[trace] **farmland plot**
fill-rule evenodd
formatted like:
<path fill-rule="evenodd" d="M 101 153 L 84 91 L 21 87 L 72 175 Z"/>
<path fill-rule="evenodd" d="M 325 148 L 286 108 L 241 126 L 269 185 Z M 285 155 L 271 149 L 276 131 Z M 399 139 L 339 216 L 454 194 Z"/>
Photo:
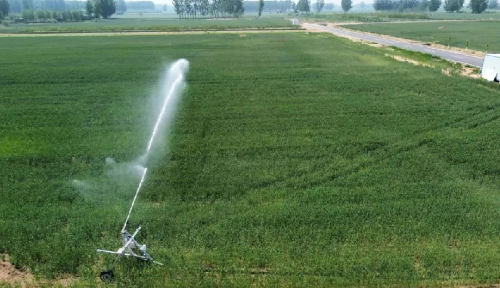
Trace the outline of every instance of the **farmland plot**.
<path fill-rule="evenodd" d="M 157 260 L 166 266 L 151 266 L 124 260 L 117 265 L 115 286 L 200 286 L 204 285 L 369 286 L 407 286 L 494 283 L 498 278 L 500 251 L 499 205 L 500 163 L 498 125 L 500 101 L 498 86 L 483 81 L 443 75 L 438 69 L 409 65 L 384 56 L 388 52 L 325 34 L 287 33 L 279 34 L 239 34 L 118 37 L 75 37 L 5 38 L 0 41 L 0 192 L 0 253 L 8 253 L 16 267 L 28 269 L 40 277 L 78 277 L 77 284 L 94 284 L 99 271 L 114 260 L 95 253 L 95 249 L 119 246 L 119 232 L 136 184 L 133 180 L 119 181 L 110 176 L 106 160 L 109 156 L 119 163 L 131 162 L 144 151 L 156 110 L 152 98 L 165 64 L 182 57 L 190 60 L 189 82 L 170 133 L 164 135 L 167 145 L 157 149 L 131 224 L 144 226 L 141 236 Z M 84 188 L 73 180 L 88 184 Z"/>

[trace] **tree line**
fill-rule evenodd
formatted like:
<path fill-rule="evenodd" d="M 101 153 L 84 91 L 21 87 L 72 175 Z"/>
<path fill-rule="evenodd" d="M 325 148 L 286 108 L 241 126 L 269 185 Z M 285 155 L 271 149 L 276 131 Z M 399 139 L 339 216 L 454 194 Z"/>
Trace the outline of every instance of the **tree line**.
<path fill-rule="evenodd" d="M 109 18 L 109 16 L 113 15 L 116 11 L 116 4 L 115 0 L 87 0 L 86 3 L 86 12 L 89 18 L 92 19 L 98 19 L 101 17 L 105 19 Z"/>
<path fill-rule="evenodd" d="M 406 11 L 425 12 L 423 11 L 436 12 L 443 4 L 443 9 L 447 12 L 458 12 L 464 7 L 464 0 L 444 0 L 444 6 L 442 0 L 374 0 L 374 9 L 378 11 L 397 11 L 401 12 Z M 496 9 L 498 6 L 498 0 L 489 0 L 492 4 L 488 6 L 488 0 L 471 0 L 468 6 L 472 11 L 472 13 L 482 13 L 486 8 L 491 7 L 490 9 Z"/>
<path fill-rule="evenodd" d="M 262 4 L 262 11 L 265 12 L 270 12 L 285 13 L 292 9 L 292 1 L 290 0 L 285 0 L 283 1 L 264 1 L 260 4 L 261 1 L 245 1 L 244 4 L 245 12 L 258 12 L 260 7 Z"/>
<path fill-rule="evenodd" d="M 87 18 L 82 11 L 77 10 L 69 11 L 70 10 L 60 12 L 54 11 L 45 11 L 39 10 L 35 11 L 31 10 L 23 10 L 21 16 L 25 22 L 46 22 L 55 21 L 74 22 L 83 21 Z"/>
<path fill-rule="evenodd" d="M 172 4 L 173 4 L 175 12 L 180 18 L 207 18 L 212 17 L 217 18 L 224 17 L 239 17 L 244 14 L 243 0 L 173 0 Z"/>
<path fill-rule="evenodd" d="M 10 13 L 21 13 L 22 19 L 26 22 L 74 21 L 81 21 L 101 18 L 108 18 L 117 11 L 124 13 L 127 8 L 125 0 L 100 0 L 74 1 L 66 2 L 63 0 L 41 0 L 37 1 L 29 0 L 0 0 L 0 19 L 2 19 Z M 13 20 L 18 18 L 11 17 Z M 151 1 L 142 1 L 146 3 Z"/>
<path fill-rule="evenodd" d="M 28 0 L 7 0 L 10 6 L 10 12 L 15 13 L 20 13 L 24 10 L 29 10 L 33 11 L 42 10 L 55 11 L 78 10 L 84 8 L 84 1 L 75 1 L 67 2 L 63 0 L 42 0 L 38 1 Z"/>

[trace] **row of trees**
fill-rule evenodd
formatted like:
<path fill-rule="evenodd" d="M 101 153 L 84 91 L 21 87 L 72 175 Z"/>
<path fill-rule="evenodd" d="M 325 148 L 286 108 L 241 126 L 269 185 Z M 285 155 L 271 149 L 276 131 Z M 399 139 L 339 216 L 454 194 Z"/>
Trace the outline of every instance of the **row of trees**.
<path fill-rule="evenodd" d="M 373 6 L 375 10 L 380 11 L 401 11 L 399 12 L 406 11 L 425 11 L 429 8 L 431 12 L 436 10 L 431 10 L 429 6 L 436 6 L 435 2 L 440 2 L 436 9 L 437 10 L 441 4 L 441 0 L 375 0 Z M 434 2 L 434 4 L 430 5 L 430 2 Z"/>
<path fill-rule="evenodd" d="M 258 12 L 261 7 L 263 12 L 270 12 L 285 13 L 291 10 L 292 8 L 292 1 L 290 0 L 278 1 L 273 0 L 271 1 L 262 1 L 262 4 L 260 3 L 261 1 L 245 1 L 244 4 L 245 12 Z"/>
<path fill-rule="evenodd" d="M 43 0 L 34 2 L 33 0 L 8 0 L 10 7 L 10 12 L 16 13 L 20 13 L 24 10 L 31 10 L 33 11 L 38 10 L 61 11 L 65 11 L 69 9 L 72 10 L 77 10 L 83 8 L 83 1 L 72 1 L 72 7 L 68 7 L 67 3 L 63 0 Z M 81 4 L 79 8 L 79 4 Z"/>
<path fill-rule="evenodd" d="M 297 4 L 294 3 L 296 2 L 292 2 L 292 8 L 295 14 L 302 13 L 307 13 L 311 12 L 311 6 L 309 0 L 299 0 Z M 313 5 L 316 13 L 319 13 L 324 10 L 330 10 L 330 11 L 334 9 L 334 4 L 332 3 L 327 3 L 326 4 L 324 0 L 318 0 Z M 351 5 L 352 8 L 352 0 L 342 0 L 345 2 L 341 2 L 345 4 L 351 3 L 345 7 Z M 344 10 L 346 13 L 350 8 L 348 10 Z"/>
<path fill-rule="evenodd" d="M 312 7 L 317 14 L 324 10 L 330 11 L 334 9 L 334 3 L 325 3 L 325 0 L 319 0 L 312 5 L 309 1 L 300 1 L 296 3 L 290 0 L 274 1 L 266 1 L 261 0 L 257 1 L 244 1 L 245 12 L 259 12 L 259 9 L 262 8 L 261 12 L 267 12 L 286 13 L 290 11 L 294 11 L 297 15 L 300 12 L 311 12 Z"/>
<path fill-rule="evenodd" d="M 79 10 L 69 11 L 58 12 L 54 11 L 45 11 L 37 10 L 39 11 L 26 10 L 22 10 L 22 17 L 25 22 L 40 22 L 59 21 L 63 21 L 67 22 L 69 21 L 74 22 L 83 21 L 87 19 L 83 12 Z"/>
<path fill-rule="evenodd" d="M 426 11 L 435 12 L 440 8 L 442 4 L 442 0 L 374 0 L 374 9 L 378 11 Z M 444 2 L 443 9 L 448 12 L 458 12 L 462 9 L 464 4 L 464 0 L 445 0 Z M 471 0 L 468 7 L 472 10 L 472 13 L 481 13 L 488 8 L 488 0 Z M 498 7 L 498 0 L 489 0 L 493 3 L 491 7 Z"/>
<path fill-rule="evenodd" d="M 101 16 L 105 19 L 109 18 L 109 16 L 113 15 L 116 11 L 116 4 L 115 0 L 87 0 L 86 5 L 86 12 L 89 18 L 92 19 L 97 19 L 101 17 Z"/>
<path fill-rule="evenodd" d="M 471 0 L 468 7 L 472 10 L 473 13 L 481 13 L 488 8 L 489 4 L 489 1 L 487 0 Z M 498 2 L 497 5 L 498 7 Z"/>
<path fill-rule="evenodd" d="M 348 12 L 352 7 L 352 0 L 341 0 L 341 3 L 342 9 L 344 12 Z"/>
<path fill-rule="evenodd" d="M 213 17 L 217 18 L 222 17 L 238 17 L 243 15 L 244 11 L 243 0 L 173 0 L 174 9 L 177 15 L 181 18 L 204 18 Z"/>
<path fill-rule="evenodd" d="M 108 18 L 117 11 L 123 13 L 127 10 L 127 6 L 125 0 L 94 0 L 65 2 L 64 0 L 42 0 L 34 2 L 33 0 L 0 0 L 0 20 L 11 12 L 18 13 L 22 13 L 21 16 L 27 22 L 35 22 L 33 21 L 46 22 L 49 20 L 66 21 L 82 21 L 86 19 L 92 19 L 101 17 Z M 82 9 L 85 9 L 87 15 L 84 15 Z M 151 1 L 142 1 L 149 3 Z"/>
<path fill-rule="evenodd" d="M 310 12 L 310 5 L 309 0 L 299 0 L 297 4 L 293 3 L 292 6 L 295 13 L 297 13 L 297 11 L 300 11 L 302 13 L 306 13 Z"/>
<path fill-rule="evenodd" d="M 311 12 L 311 6 L 308 0 L 299 0 L 296 6 L 294 2 L 292 2 L 292 8 L 295 14 L 302 13 L 306 13 Z M 333 3 L 325 3 L 325 0 L 318 0 L 313 4 L 314 12 L 316 13 L 320 13 L 324 10 L 328 11 L 332 11 L 335 7 Z M 341 0 L 341 7 L 344 12 L 348 12 L 349 10 L 353 8 L 353 4 L 352 0 Z M 366 8 L 367 4 L 363 1 L 356 6 L 362 9 Z M 249 2 L 245 2 L 245 4 Z M 267 1 L 266 4 L 267 6 Z"/>

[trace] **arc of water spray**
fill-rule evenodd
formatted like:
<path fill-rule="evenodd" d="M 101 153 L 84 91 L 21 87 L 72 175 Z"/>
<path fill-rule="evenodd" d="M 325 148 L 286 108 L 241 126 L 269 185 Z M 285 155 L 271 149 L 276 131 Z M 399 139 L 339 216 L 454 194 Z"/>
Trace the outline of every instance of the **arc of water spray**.
<path fill-rule="evenodd" d="M 178 85 L 180 85 L 183 79 L 183 73 L 186 71 L 188 63 L 187 60 L 181 59 L 176 62 L 170 69 L 169 73 L 173 71 L 174 72 L 180 72 L 173 83 L 171 85 L 169 92 L 166 97 L 164 102 L 160 113 L 156 122 L 150 139 L 144 157 L 145 160 L 150 151 L 155 137 L 160 124 L 162 120 L 168 104 L 173 95 L 174 95 Z M 126 229 L 126 227 L 136 200 L 146 176 L 147 168 L 143 168 L 143 173 L 130 208 L 122 230 L 122 234 Z"/>
<path fill-rule="evenodd" d="M 143 173 L 140 181 L 138 186 L 134 197 L 132 203 L 125 221 L 124 225 L 122 229 L 122 234 L 126 229 L 126 227 L 130 216 L 136 200 L 141 188 L 145 178 L 147 172 L 147 168 L 143 168 Z"/>
<path fill-rule="evenodd" d="M 174 93 L 176 86 L 181 82 L 183 78 L 182 74 L 179 74 L 175 81 L 173 82 L 172 87 L 169 92 L 163 104 L 162 109 L 154 127 L 151 138 L 150 139 L 146 150 L 146 154 L 145 155 L 147 156 L 151 148 L 153 141 L 155 137 L 160 123 L 162 119 L 168 103 L 170 99 Z"/>

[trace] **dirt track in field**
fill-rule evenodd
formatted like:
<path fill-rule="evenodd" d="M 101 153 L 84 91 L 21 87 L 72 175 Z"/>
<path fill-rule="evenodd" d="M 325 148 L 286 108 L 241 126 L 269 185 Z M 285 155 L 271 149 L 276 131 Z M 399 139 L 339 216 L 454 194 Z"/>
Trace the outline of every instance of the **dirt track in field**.
<path fill-rule="evenodd" d="M 73 37 L 78 36 L 84 37 L 85 36 L 145 36 L 143 35 L 152 36 L 184 35 L 193 35 L 200 34 L 204 35 L 213 34 L 232 34 L 236 33 L 239 34 L 262 33 L 281 33 L 302 32 L 306 31 L 302 29 L 277 29 L 275 30 L 239 30 L 217 31 L 193 31 L 171 32 L 148 32 L 144 31 L 136 32 L 79 32 L 64 33 L 62 32 L 46 33 L 24 33 L 0 34 L 0 37 L 60 37 L 69 36 Z"/>

